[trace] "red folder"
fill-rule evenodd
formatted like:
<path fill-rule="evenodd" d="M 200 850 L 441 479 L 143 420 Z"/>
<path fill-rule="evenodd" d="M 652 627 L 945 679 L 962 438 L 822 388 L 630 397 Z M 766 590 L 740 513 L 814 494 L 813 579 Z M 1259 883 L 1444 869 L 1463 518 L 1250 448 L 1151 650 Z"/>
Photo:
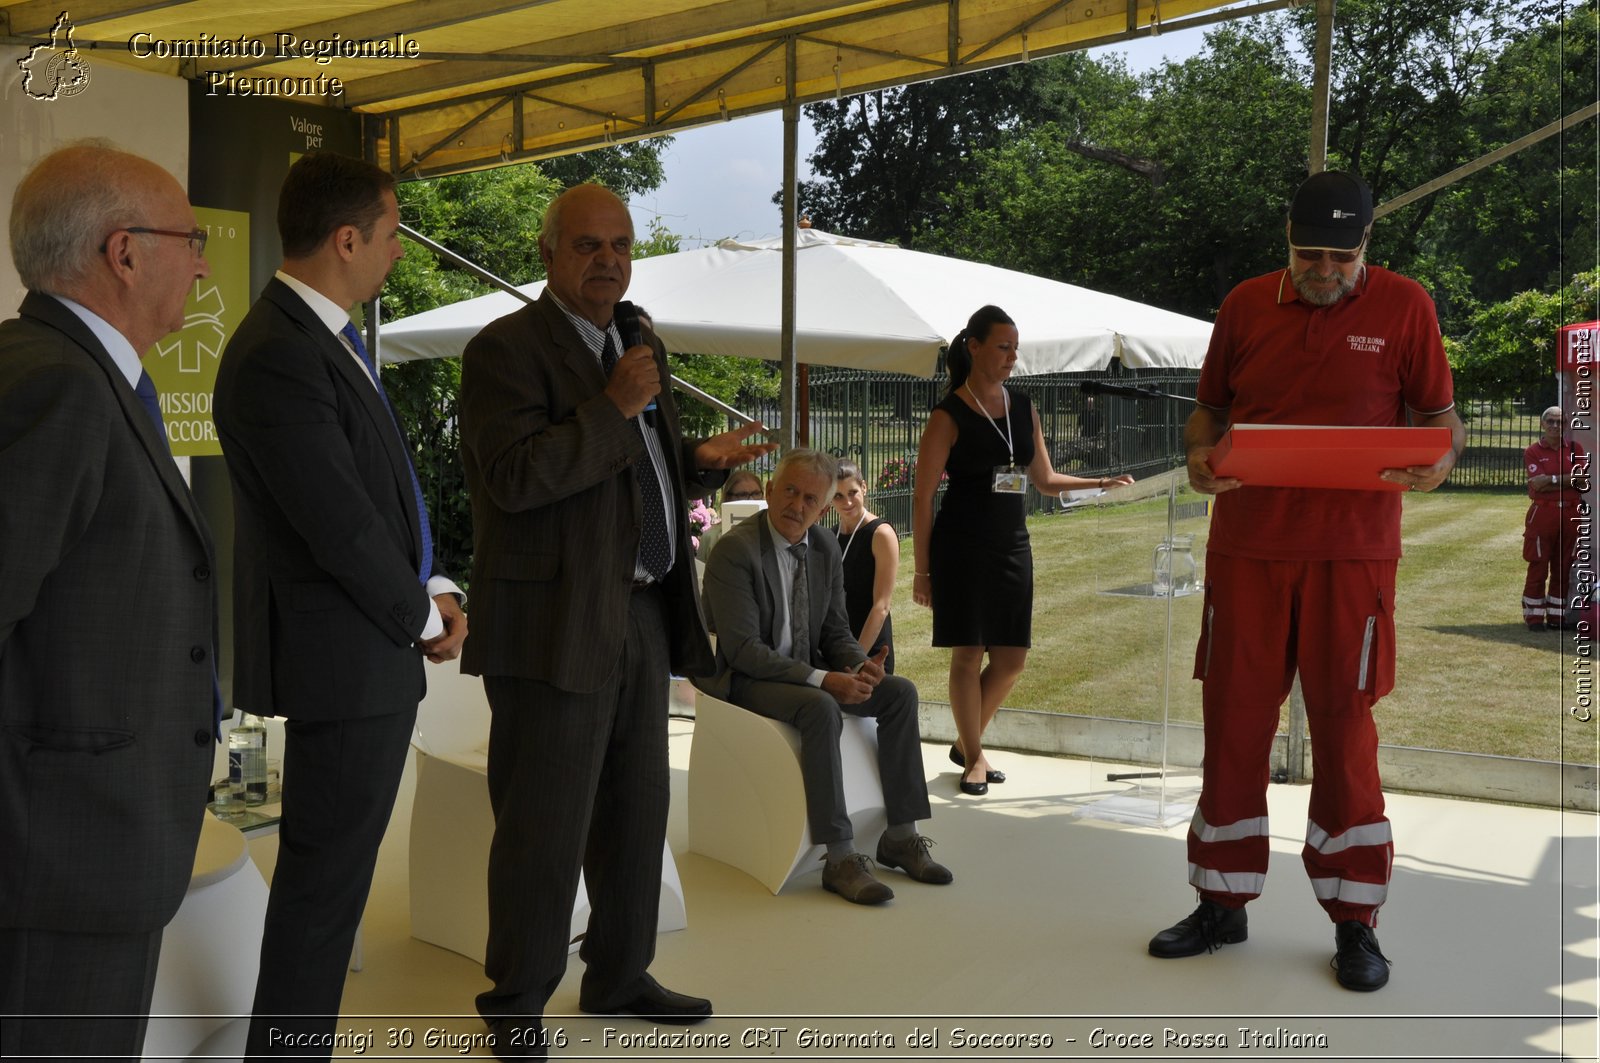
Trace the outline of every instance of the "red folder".
<path fill-rule="evenodd" d="M 1216 476 L 1237 478 L 1246 486 L 1274 486 L 1403 491 L 1403 486 L 1378 477 L 1384 469 L 1434 465 L 1451 447 L 1451 433 L 1448 427 L 1366 427 L 1241 424 L 1231 426 L 1208 457 Z"/>

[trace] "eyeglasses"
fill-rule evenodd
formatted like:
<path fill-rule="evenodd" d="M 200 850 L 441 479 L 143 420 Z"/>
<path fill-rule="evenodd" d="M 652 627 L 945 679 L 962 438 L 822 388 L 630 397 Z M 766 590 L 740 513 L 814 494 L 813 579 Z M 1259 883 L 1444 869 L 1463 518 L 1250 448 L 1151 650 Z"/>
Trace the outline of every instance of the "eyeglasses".
<path fill-rule="evenodd" d="M 726 501 L 749 500 L 760 500 L 763 496 L 763 492 L 758 490 L 736 492 L 726 493 L 724 497 Z"/>
<path fill-rule="evenodd" d="M 117 231 L 123 231 L 133 234 L 144 234 L 157 235 L 181 238 L 189 242 L 193 250 L 199 254 L 203 254 L 208 238 L 207 230 L 197 228 L 189 231 L 168 230 L 138 226 L 129 226 Z M 105 251 L 109 237 L 103 242 L 100 248 L 101 253 Z"/>
<path fill-rule="evenodd" d="M 1352 251 L 1339 251 L 1320 249 L 1293 248 L 1294 254 L 1299 261 L 1310 264 L 1319 262 L 1325 257 L 1333 263 L 1342 264 L 1351 264 L 1359 259 L 1364 242 Z"/>

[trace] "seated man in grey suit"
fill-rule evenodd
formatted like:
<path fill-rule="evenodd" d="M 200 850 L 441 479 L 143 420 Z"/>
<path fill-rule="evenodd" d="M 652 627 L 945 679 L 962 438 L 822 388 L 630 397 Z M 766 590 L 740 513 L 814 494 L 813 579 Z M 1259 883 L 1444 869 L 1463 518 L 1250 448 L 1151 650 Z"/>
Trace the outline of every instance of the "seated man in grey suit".
<path fill-rule="evenodd" d="M 708 624 L 718 637 L 715 675 L 698 682 L 707 693 L 797 728 L 802 735 L 801 765 L 812 841 L 827 846 L 822 885 L 855 903 L 876 904 L 893 898 L 892 890 L 873 876 L 867 857 L 854 849 L 852 825 L 845 808 L 839 742 L 843 712 L 877 718 L 879 766 L 889 824 L 877 846 L 877 862 L 925 883 L 948 884 L 954 876 L 928 854 L 931 840 L 916 833 L 916 821 L 930 815 L 920 748 L 917 690 L 907 678 L 884 674 L 881 654 L 868 660 L 852 632 L 846 615 L 839 547 L 833 534 L 812 534 L 812 527 L 833 494 L 837 466 L 833 457 L 801 448 L 784 456 L 768 486 L 765 518 L 746 520 L 725 534 L 707 563 L 703 595 Z"/>

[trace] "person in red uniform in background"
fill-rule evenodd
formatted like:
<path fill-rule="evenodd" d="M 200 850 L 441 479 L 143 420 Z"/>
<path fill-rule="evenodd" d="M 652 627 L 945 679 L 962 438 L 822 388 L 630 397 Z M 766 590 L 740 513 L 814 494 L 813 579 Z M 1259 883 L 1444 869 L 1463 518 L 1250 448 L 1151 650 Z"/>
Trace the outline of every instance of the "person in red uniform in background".
<path fill-rule="evenodd" d="M 1587 478 L 1590 460 L 1576 441 L 1563 441 L 1564 419 L 1560 407 L 1549 407 L 1541 416 L 1542 437 L 1525 450 L 1525 464 L 1528 475 L 1528 492 L 1532 502 L 1526 515 L 1523 556 L 1529 565 L 1522 598 L 1523 619 L 1530 630 L 1559 629 L 1565 624 L 1567 582 L 1578 537 L 1576 524 L 1583 483 Z"/>
<path fill-rule="evenodd" d="M 1335 972 L 1343 987 L 1366 992 L 1384 986 L 1390 973 L 1373 931 L 1390 875 L 1394 847 L 1377 768 L 1377 735 L 1371 708 L 1394 685 L 1394 579 L 1400 550 L 1401 495 L 1395 490 L 1364 491 L 1253 486 L 1212 474 L 1207 458 L 1231 423 L 1372 426 L 1444 426 L 1451 429 L 1452 449 L 1433 466 L 1384 470 L 1382 478 L 1409 491 L 1433 491 L 1452 470 L 1465 440 L 1432 300 L 1417 283 L 1363 261 L 1373 215 L 1370 190 L 1355 174 L 1324 171 L 1304 181 L 1288 210 L 1288 268 L 1240 283 L 1219 310 L 1185 436 L 1189 478 L 1196 491 L 1218 495 L 1208 545 L 1203 626 L 1194 675 L 1203 681 L 1204 750 L 1203 790 L 1188 835 L 1189 880 L 1201 897 L 1194 913 L 1149 941 L 1148 952 L 1163 959 L 1195 955 L 1247 939 L 1246 904 L 1263 890 L 1269 851 L 1266 791 L 1273 734 L 1296 671 L 1300 674 L 1311 734 L 1314 772 L 1303 860 L 1316 897 L 1336 926 Z"/>

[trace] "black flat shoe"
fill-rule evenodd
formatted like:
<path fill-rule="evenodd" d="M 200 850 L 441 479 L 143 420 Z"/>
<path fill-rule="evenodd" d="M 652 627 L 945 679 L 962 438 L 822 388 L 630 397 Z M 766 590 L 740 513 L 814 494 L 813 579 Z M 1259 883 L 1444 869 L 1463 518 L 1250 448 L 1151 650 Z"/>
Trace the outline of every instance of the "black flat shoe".
<path fill-rule="evenodd" d="M 966 767 L 965 759 L 956 745 L 952 744 L 949 751 L 949 758 L 957 767 Z M 1004 772 L 990 769 L 986 774 L 986 783 L 1006 783 L 1006 776 Z"/>
<path fill-rule="evenodd" d="M 988 791 L 988 782 L 970 782 L 963 778 L 960 782 L 960 789 L 962 793 L 974 796 L 980 796 L 985 795 Z"/>

